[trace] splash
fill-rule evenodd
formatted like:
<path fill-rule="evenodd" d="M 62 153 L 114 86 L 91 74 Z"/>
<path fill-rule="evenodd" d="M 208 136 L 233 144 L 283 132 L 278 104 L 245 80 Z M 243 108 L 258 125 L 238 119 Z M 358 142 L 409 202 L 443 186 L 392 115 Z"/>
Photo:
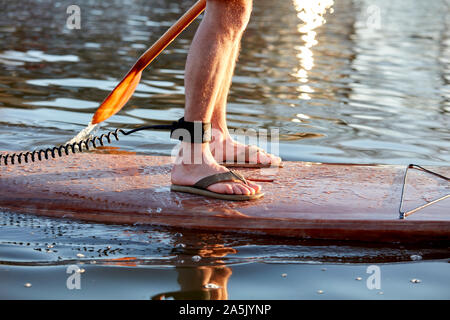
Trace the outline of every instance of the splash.
<path fill-rule="evenodd" d="M 93 135 L 98 129 L 99 125 L 97 124 L 92 124 L 92 122 L 90 122 L 87 127 L 82 130 L 74 137 L 69 141 L 65 143 L 68 144 L 70 144 L 79 142 L 86 139 L 93 137 Z M 92 130 L 94 132 L 91 134 Z"/>

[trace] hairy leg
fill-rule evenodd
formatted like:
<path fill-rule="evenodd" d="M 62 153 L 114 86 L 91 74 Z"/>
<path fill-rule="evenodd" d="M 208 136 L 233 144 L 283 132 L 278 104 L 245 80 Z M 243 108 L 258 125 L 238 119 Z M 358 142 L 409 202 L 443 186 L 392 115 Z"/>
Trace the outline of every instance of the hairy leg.
<path fill-rule="evenodd" d="M 260 149 L 249 149 L 249 146 L 237 142 L 232 138 L 228 129 L 226 118 L 226 112 L 227 100 L 231 85 L 234 72 L 239 54 L 242 35 L 242 33 L 236 38 L 227 62 L 225 75 L 222 78 L 219 91 L 215 103 L 215 107 L 211 119 L 214 136 L 213 142 L 211 144 L 211 150 L 216 160 L 220 162 L 223 162 L 227 160 L 234 160 L 237 156 L 239 154 L 247 152 L 248 156 L 246 160 L 255 163 L 261 163 L 266 164 L 270 163 L 275 164 L 282 162 L 279 157 L 269 154 Z"/>
<path fill-rule="evenodd" d="M 249 0 L 208 0 L 205 15 L 197 31 L 190 48 L 186 64 L 185 81 L 186 98 L 185 121 L 195 121 L 210 122 L 222 84 L 228 72 L 227 63 L 237 39 L 242 33 L 248 20 L 249 12 Z M 209 143 L 197 144 L 182 142 L 181 149 L 171 175 L 172 183 L 182 185 L 192 185 L 202 178 L 214 174 L 229 171 L 224 167 L 218 164 L 212 155 Z M 259 186 L 251 182 L 247 185 L 240 183 L 229 182 L 213 184 L 207 189 L 214 192 L 232 194 L 253 194 L 260 191 Z M 198 154 L 201 159 L 193 164 L 191 154 Z"/>
<path fill-rule="evenodd" d="M 226 119 L 226 112 L 227 100 L 231 85 L 232 79 L 234 72 L 240 48 L 240 40 L 239 43 L 235 44 L 232 49 L 231 53 L 228 58 L 227 65 L 227 71 L 220 86 L 220 90 L 217 98 L 214 110 L 211 121 L 212 121 L 212 126 L 217 130 L 226 135 L 228 135 L 228 129 Z"/>

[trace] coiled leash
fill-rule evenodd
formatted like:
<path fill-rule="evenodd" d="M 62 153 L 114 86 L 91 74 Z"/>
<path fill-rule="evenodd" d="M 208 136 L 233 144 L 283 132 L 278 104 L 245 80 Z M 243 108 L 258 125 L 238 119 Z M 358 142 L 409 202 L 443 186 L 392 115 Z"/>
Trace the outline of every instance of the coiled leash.
<path fill-rule="evenodd" d="M 171 138 L 181 140 L 190 140 L 186 137 L 190 136 L 192 141 L 206 142 L 211 140 L 211 123 L 187 122 L 182 118 L 168 125 L 155 125 L 139 127 L 128 131 L 121 129 L 116 129 L 99 136 L 95 136 L 76 142 L 45 149 L 40 149 L 30 152 L 10 153 L 0 154 L 0 166 L 5 166 L 54 159 L 66 155 L 80 153 L 103 146 L 107 143 L 113 142 L 112 138 L 119 142 L 119 134 L 125 135 L 129 135 L 139 131 L 151 129 L 156 130 L 171 130 Z"/>

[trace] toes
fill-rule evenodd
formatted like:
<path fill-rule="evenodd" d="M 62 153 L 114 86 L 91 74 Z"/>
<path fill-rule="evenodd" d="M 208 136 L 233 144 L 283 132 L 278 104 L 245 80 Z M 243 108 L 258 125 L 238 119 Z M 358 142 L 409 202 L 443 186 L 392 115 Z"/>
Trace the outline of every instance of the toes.
<path fill-rule="evenodd" d="M 239 185 L 239 186 L 242 192 L 242 194 L 249 195 L 254 194 L 253 189 L 246 185 L 240 184 Z"/>
<path fill-rule="evenodd" d="M 241 183 L 234 183 L 230 184 L 226 184 L 224 191 L 229 194 L 244 195 L 250 195 L 255 193 L 253 188 L 252 188 Z"/>
<path fill-rule="evenodd" d="M 241 185 L 235 184 L 234 183 L 233 188 L 234 194 L 240 195 L 244 193 L 243 192 L 244 190 L 239 186 Z"/>
<path fill-rule="evenodd" d="M 258 153 L 259 163 L 263 164 L 267 164 L 272 163 L 271 158 L 267 153 L 261 151 Z"/>
<path fill-rule="evenodd" d="M 247 180 L 248 186 L 253 192 L 253 193 L 257 193 L 261 191 L 261 186 L 251 181 Z"/>
<path fill-rule="evenodd" d="M 260 151 L 258 154 L 258 157 L 259 163 L 264 164 L 279 165 L 282 161 L 283 160 L 279 157 L 272 154 L 268 153 L 264 151 Z"/>
<path fill-rule="evenodd" d="M 235 158 L 230 160 L 231 162 L 236 161 L 239 163 L 262 164 L 264 165 L 269 164 L 276 165 L 282 162 L 281 158 L 272 154 L 268 153 L 263 149 L 255 145 L 247 145 L 240 143 L 232 142 L 231 146 L 235 149 L 227 149 L 223 151 L 220 156 L 224 162 L 230 161 L 229 157 L 233 154 Z M 215 156 L 216 154 L 215 150 L 214 152 Z"/>
<path fill-rule="evenodd" d="M 233 184 L 225 183 L 218 183 L 212 185 L 207 188 L 208 190 L 213 192 L 225 194 L 232 194 L 234 193 L 234 189 L 232 185 Z"/>
<path fill-rule="evenodd" d="M 226 188 L 226 193 L 230 194 L 234 194 L 234 189 L 232 185 L 230 184 L 225 184 Z"/>
<path fill-rule="evenodd" d="M 280 164 L 282 161 L 283 160 L 279 157 L 274 155 L 271 155 L 272 161 L 272 163 L 276 164 Z"/>
<path fill-rule="evenodd" d="M 256 185 L 256 184 L 249 181 L 248 180 L 248 185 L 247 185 L 240 183 L 218 183 L 211 186 L 207 189 L 213 192 L 225 194 L 249 195 L 252 195 L 260 191 L 260 186 Z"/>

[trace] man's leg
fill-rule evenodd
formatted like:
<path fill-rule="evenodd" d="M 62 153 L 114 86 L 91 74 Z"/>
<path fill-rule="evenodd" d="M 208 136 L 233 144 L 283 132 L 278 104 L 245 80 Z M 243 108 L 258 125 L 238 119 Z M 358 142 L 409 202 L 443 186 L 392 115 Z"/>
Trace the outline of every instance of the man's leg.
<path fill-rule="evenodd" d="M 185 90 L 186 94 L 185 121 L 193 121 L 210 122 L 219 92 L 227 72 L 227 63 L 236 41 L 243 31 L 249 18 L 251 7 L 251 0 L 207 0 L 207 5 L 204 17 L 197 31 L 190 48 L 186 64 L 185 79 Z M 204 143 L 200 145 L 182 142 L 181 152 L 173 168 L 171 177 L 172 183 L 182 185 L 193 185 L 199 180 L 207 176 L 228 171 L 225 167 L 218 165 L 211 153 L 209 143 Z M 207 189 L 214 192 L 232 194 L 254 194 L 260 191 L 259 186 L 249 181 L 247 186 L 241 183 L 230 182 L 213 184 Z M 194 154 L 200 151 L 201 162 L 192 163 L 192 158 L 185 154 Z"/>
<path fill-rule="evenodd" d="M 239 143 L 232 139 L 228 130 L 226 119 L 226 110 L 227 100 L 237 59 L 239 55 L 240 46 L 242 35 L 241 34 L 233 48 L 228 60 L 227 71 L 223 79 L 211 120 L 212 126 L 214 130 L 214 139 L 210 145 L 211 146 L 211 150 L 217 161 L 222 162 L 236 158 L 238 154 L 245 153 L 249 146 Z M 269 164 L 268 163 L 276 164 L 281 162 L 280 158 L 271 154 L 269 154 L 261 150 L 249 154 L 249 159 L 245 160 L 255 163 Z"/>

